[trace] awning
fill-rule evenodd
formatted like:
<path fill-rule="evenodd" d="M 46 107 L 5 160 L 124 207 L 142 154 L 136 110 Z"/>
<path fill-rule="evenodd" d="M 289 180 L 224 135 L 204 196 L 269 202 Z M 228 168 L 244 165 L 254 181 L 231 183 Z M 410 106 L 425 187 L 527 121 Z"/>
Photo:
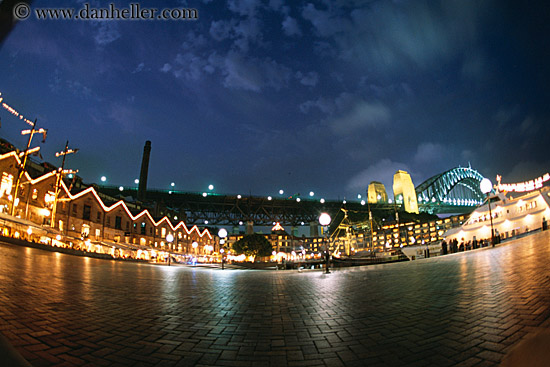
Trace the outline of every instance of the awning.
<path fill-rule="evenodd" d="M 5 213 L 0 213 L 0 220 L 1 220 L 28 227 L 31 227 L 33 231 L 35 234 L 46 235 L 48 234 L 48 229 L 28 220 L 16 217 L 14 217 Z"/>

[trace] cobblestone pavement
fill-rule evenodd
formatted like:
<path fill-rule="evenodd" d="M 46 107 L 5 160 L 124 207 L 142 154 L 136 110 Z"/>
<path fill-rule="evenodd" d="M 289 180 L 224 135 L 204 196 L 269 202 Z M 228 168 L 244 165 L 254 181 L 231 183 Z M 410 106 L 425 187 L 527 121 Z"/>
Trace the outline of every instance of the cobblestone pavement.
<path fill-rule="evenodd" d="M 326 275 L 320 272 L 223 270 L 127 263 L 78 257 L 0 244 L 0 331 L 22 356 L 35 366 L 60 365 L 133 365 L 137 366 L 206 365 L 235 366 L 420 366 L 437 365 L 484 366 L 497 365 L 509 349 L 525 336 L 550 325 L 550 230 L 492 248 L 409 262 L 339 270 Z"/>

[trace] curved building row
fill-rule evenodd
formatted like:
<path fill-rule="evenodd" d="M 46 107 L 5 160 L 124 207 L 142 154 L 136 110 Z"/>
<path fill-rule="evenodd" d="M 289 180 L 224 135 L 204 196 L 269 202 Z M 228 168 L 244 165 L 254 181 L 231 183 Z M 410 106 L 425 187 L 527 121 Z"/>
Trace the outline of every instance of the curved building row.
<path fill-rule="evenodd" d="M 200 229 L 195 225 L 189 228 L 181 221 L 175 223 L 165 216 L 161 218 L 154 218 L 150 213 L 123 201 L 98 193 L 93 186 L 79 191 L 69 189 L 65 181 L 57 178 L 62 174 L 57 170 L 32 178 L 28 172 L 22 170 L 22 154 L 14 151 L 0 155 L 0 217 L 2 221 L 2 235 L 26 237 L 31 240 L 42 240 L 40 234 L 44 234 L 44 228 L 48 229 L 49 237 L 61 236 L 68 241 L 94 243 L 108 245 L 127 244 L 136 248 L 179 253 L 183 254 L 194 253 L 203 253 L 205 248 L 211 251 L 215 249 L 216 240 L 207 229 Z M 24 224 L 28 224 L 28 232 L 22 231 Z M 19 188 L 15 190 L 17 183 Z"/>

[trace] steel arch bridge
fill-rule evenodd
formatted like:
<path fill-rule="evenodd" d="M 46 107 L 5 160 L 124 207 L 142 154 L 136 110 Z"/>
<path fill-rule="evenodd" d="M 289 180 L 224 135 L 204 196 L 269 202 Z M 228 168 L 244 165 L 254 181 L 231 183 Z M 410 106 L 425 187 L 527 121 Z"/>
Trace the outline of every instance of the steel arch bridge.
<path fill-rule="evenodd" d="M 484 177 L 477 171 L 469 167 L 457 167 L 431 177 L 421 184 L 415 189 L 420 208 L 424 211 L 430 212 L 437 211 L 436 207 L 445 206 L 475 206 L 481 204 L 485 196 L 481 191 L 480 184 Z"/>

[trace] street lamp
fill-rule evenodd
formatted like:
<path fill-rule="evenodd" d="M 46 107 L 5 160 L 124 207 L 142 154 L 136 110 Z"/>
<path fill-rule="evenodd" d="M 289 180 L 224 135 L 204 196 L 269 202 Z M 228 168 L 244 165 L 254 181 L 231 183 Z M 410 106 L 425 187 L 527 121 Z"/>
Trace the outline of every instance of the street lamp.
<path fill-rule="evenodd" d="M 486 194 L 487 198 L 487 202 L 489 210 L 490 219 L 491 231 L 491 243 L 494 248 L 495 243 L 494 238 L 494 233 L 492 216 L 490 200 L 489 195 L 492 190 L 492 185 L 491 181 L 487 178 L 484 178 L 480 183 L 480 188 L 482 192 L 482 193 Z"/>
<path fill-rule="evenodd" d="M 326 274 L 330 273 L 329 268 L 329 263 L 330 257 L 328 245 L 326 241 L 327 237 L 327 233 L 328 227 L 329 226 L 331 222 L 331 218 L 329 214 L 327 213 L 322 213 L 319 217 L 319 222 L 322 227 L 323 225 L 323 232 L 325 240 L 325 252 L 326 270 Z"/>
<path fill-rule="evenodd" d="M 227 230 L 224 228 L 220 228 L 219 232 L 218 230 L 218 235 L 220 238 L 220 245 L 225 244 L 225 240 L 228 234 Z M 224 249 L 222 248 L 220 248 L 220 252 L 222 255 L 222 270 L 224 270 L 224 264 L 225 260 L 224 253 Z"/>
<path fill-rule="evenodd" d="M 52 228 L 56 228 L 55 219 L 55 213 L 56 215 L 58 197 L 60 192 L 60 184 L 62 179 L 62 175 L 67 173 L 70 175 L 69 178 L 72 178 L 73 173 L 79 172 L 76 170 L 65 170 L 64 167 L 67 154 L 77 153 L 78 149 L 69 149 L 68 145 L 69 141 L 67 140 L 64 150 L 55 154 L 56 157 L 62 156 L 62 162 L 61 166 L 57 171 L 55 188 L 54 201 L 51 214 L 52 214 L 50 224 Z"/>
<path fill-rule="evenodd" d="M 172 246 L 172 242 L 174 241 L 174 236 L 170 233 L 168 233 L 166 237 L 166 241 L 169 243 L 168 250 L 169 248 L 168 259 L 168 264 L 170 267 L 171 261 L 171 257 L 170 250 Z"/>
<path fill-rule="evenodd" d="M 20 183 L 26 168 L 27 159 L 29 154 L 38 152 L 40 148 L 38 147 L 30 149 L 31 142 L 33 137 L 35 133 L 39 133 L 43 134 L 43 143 L 46 139 L 47 130 L 42 128 L 35 130 L 36 122 L 36 118 L 35 121 L 30 123 L 33 127 L 30 129 L 21 131 L 21 135 L 29 135 L 28 143 L 23 156 L 23 161 L 19 163 L 18 168 L 18 173 L 15 186 L 15 190 L 13 196 L 13 200 L 11 210 L 11 215 L 15 217 L 16 207 L 19 201 L 18 194 Z"/>

